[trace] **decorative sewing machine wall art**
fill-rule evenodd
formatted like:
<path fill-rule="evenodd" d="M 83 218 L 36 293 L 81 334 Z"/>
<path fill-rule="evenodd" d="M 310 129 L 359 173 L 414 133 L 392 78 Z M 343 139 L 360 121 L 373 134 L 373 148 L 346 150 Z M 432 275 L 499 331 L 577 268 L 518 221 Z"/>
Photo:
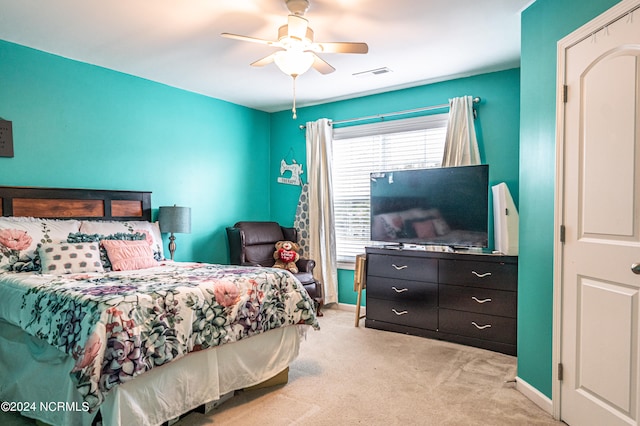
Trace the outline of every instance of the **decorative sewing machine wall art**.
<path fill-rule="evenodd" d="M 301 185 L 301 181 L 300 176 L 303 172 L 302 165 L 295 162 L 295 160 L 292 160 L 292 164 L 287 164 L 283 158 L 281 161 L 280 172 L 281 176 L 277 177 L 277 182 L 286 184 L 295 185 Z M 286 172 L 290 172 L 290 177 L 284 177 L 284 176 Z"/>

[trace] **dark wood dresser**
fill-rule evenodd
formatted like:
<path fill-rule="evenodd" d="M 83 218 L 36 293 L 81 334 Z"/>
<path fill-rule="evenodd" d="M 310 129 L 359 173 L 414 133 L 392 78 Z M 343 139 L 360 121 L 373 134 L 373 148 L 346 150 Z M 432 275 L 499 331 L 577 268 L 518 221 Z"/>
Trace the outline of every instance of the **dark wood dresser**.
<path fill-rule="evenodd" d="M 450 341 L 515 355 L 517 348 L 517 257 L 463 252 L 457 253 L 367 247 L 366 327 L 398 332 Z"/>

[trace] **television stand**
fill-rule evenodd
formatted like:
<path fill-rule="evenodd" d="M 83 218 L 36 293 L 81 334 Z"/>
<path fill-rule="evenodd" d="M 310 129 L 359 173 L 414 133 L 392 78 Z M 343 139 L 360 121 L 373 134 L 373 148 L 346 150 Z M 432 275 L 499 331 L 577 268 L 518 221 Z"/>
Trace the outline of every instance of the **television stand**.
<path fill-rule="evenodd" d="M 515 355 L 517 348 L 517 257 L 485 253 L 461 252 L 444 252 L 366 247 L 367 262 L 366 327 L 449 341 Z"/>

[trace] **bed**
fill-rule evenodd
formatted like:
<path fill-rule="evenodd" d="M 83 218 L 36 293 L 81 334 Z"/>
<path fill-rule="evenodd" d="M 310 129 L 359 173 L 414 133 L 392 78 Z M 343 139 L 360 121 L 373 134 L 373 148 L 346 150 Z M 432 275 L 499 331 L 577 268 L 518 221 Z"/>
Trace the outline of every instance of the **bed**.
<path fill-rule="evenodd" d="M 238 390 L 261 383 L 285 371 L 298 353 L 301 337 L 308 327 L 319 328 L 311 300 L 301 284 L 287 270 L 165 261 L 158 224 L 151 222 L 151 194 L 147 192 L 68 189 L 0 187 L 0 401 L 9 402 L 9 409 L 53 425 L 89 425 L 100 421 L 105 425 L 154 425 L 163 423 Z"/>

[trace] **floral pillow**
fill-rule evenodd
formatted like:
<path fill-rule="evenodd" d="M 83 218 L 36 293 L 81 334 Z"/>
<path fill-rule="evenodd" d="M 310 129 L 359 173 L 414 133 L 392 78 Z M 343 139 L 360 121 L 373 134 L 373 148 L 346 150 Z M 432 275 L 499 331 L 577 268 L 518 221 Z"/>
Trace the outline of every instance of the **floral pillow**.
<path fill-rule="evenodd" d="M 87 234 L 94 234 L 107 235 L 127 233 L 128 234 L 140 233 L 145 235 L 151 246 L 154 253 L 154 258 L 158 261 L 164 260 L 163 243 L 161 234 L 158 222 L 136 221 L 82 221 L 80 229 L 80 232 Z"/>
<path fill-rule="evenodd" d="M 39 269 L 37 252 L 38 244 L 65 242 L 69 233 L 79 232 L 80 221 L 74 220 L 67 220 L 45 219 L 26 217 L 0 217 L 0 272 L 9 271 L 25 272 Z"/>

